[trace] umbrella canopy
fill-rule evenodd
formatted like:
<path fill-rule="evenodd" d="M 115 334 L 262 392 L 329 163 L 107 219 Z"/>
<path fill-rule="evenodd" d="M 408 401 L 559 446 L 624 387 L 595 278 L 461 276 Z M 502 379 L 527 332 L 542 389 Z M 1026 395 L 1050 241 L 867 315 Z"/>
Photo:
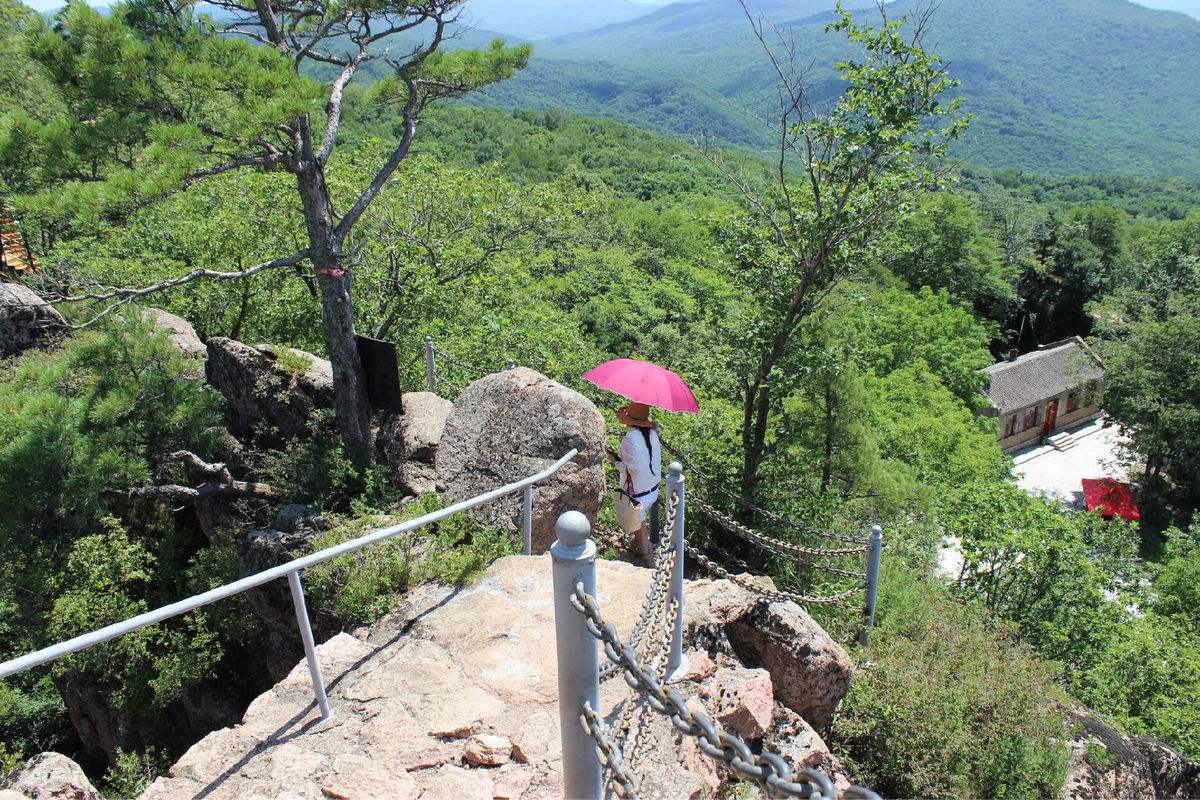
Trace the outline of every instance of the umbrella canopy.
<path fill-rule="evenodd" d="M 1118 516 L 1129 521 L 1140 521 L 1140 512 L 1128 484 L 1108 477 L 1098 479 L 1083 479 L 1081 482 L 1088 510 L 1098 510 L 1104 518 L 1109 519 Z"/>
<path fill-rule="evenodd" d="M 693 393 L 686 383 L 676 373 L 649 362 L 624 358 L 605 362 L 581 376 L 598 387 L 620 394 L 633 401 L 647 404 L 672 412 L 699 413 L 699 405 Z"/>

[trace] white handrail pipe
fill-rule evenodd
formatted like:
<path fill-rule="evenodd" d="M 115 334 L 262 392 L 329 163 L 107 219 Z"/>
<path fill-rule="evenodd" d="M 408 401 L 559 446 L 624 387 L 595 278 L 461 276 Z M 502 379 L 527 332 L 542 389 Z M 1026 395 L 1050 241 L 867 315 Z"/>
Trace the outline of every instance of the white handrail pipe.
<path fill-rule="evenodd" d="M 56 644 L 0 664 L 0 678 L 5 678 L 31 668 L 240 593 L 277 579 L 424 526 L 464 511 L 470 510 L 548 479 L 579 453 L 573 449 L 556 462 L 537 474 L 412 520 L 379 530 L 269 569 L 203 593 Z"/>

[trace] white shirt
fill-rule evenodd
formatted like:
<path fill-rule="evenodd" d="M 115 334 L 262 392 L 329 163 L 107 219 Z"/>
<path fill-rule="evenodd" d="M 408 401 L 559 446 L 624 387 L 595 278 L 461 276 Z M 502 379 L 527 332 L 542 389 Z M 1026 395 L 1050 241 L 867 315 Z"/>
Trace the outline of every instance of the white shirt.
<path fill-rule="evenodd" d="M 652 494 L 638 499 L 647 508 L 656 501 L 661 475 L 661 443 L 656 429 L 647 429 L 651 444 L 651 452 L 647 450 L 646 440 L 641 429 L 631 428 L 622 439 L 620 451 L 620 460 L 628 475 L 632 489 L 631 493 L 635 495 L 652 491 Z"/>

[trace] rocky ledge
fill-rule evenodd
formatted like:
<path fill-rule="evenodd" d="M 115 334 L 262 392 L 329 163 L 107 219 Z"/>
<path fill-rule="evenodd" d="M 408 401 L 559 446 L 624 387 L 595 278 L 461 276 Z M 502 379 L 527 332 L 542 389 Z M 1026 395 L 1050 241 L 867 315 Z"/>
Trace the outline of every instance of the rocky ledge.
<path fill-rule="evenodd" d="M 360 800 L 561 798 L 561 761 L 557 715 L 557 684 L 549 557 L 501 558 L 476 585 L 459 589 L 427 586 L 412 593 L 395 614 L 357 635 L 339 634 L 318 649 L 331 697 L 333 718 L 319 720 L 304 663 L 249 707 L 240 726 L 215 731 L 198 743 L 144 793 L 143 800 L 349 798 Z M 845 782 L 841 767 L 802 716 L 784 703 L 807 684 L 813 696 L 835 705 L 849 684 L 850 659 L 803 610 L 791 603 L 755 608 L 754 598 L 726 581 L 689 581 L 685 594 L 689 639 L 704 646 L 689 650 L 690 674 L 677 686 L 691 702 L 703 704 L 727 729 L 783 752 L 793 763 L 821 767 Z M 729 777 L 653 711 L 644 710 L 643 798 L 695 798 L 716 796 Z M 606 616 L 623 632 L 630 631 L 649 586 L 651 571 L 623 562 L 598 562 L 599 598 Z M 779 692 L 783 676 L 743 659 L 763 643 L 740 636 L 747 619 L 771 613 L 771 635 L 795 637 L 805 642 L 785 664 L 787 680 L 802 683 Z M 602 707 L 609 721 L 615 721 L 629 692 L 618 678 L 602 686 Z M 833 709 L 814 706 L 805 712 L 825 717 Z"/>

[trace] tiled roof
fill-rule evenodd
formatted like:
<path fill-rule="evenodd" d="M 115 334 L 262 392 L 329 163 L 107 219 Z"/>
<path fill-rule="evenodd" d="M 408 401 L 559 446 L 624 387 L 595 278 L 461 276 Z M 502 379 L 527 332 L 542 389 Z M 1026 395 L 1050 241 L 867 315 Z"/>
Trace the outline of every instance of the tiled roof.
<path fill-rule="evenodd" d="M 1102 377 L 1104 373 L 1101 363 L 1079 336 L 1048 345 L 1010 361 L 997 363 L 982 370 L 989 379 L 984 392 L 1001 414 L 1019 410 L 1048 399 Z"/>

